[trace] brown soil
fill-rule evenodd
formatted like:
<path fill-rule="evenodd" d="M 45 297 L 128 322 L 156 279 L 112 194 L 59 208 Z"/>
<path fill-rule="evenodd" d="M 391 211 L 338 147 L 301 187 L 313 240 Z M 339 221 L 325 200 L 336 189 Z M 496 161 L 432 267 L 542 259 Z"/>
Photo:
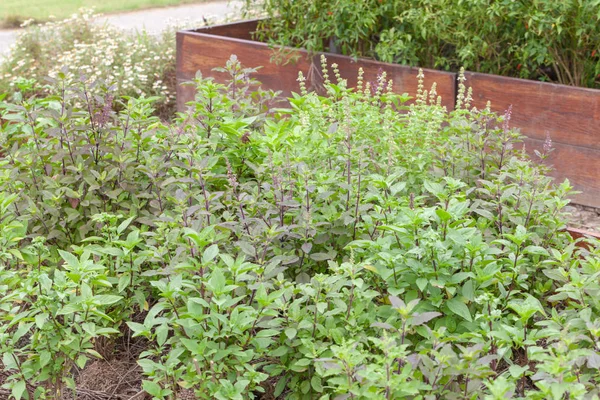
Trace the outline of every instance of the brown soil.
<path fill-rule="evenodd" d="M 181 389 L 177 394 L 176 396 L 177 400 L 196 400 L 196 397 L 193 390 L 187 389 Z"/>
<path fill-rule="evenodd" d="M 142 373 L 141 368 L 132 360 L 124 361 L 116 359 L 110 361 L 98 360 L 91 362 L 81 371 L 79 371 L 76 379 L 77 389 L 77 393 L 69 392 L 64 394 L 61 400 L 103 400 L 107 399 L 146 400 L 146 393 L 141 389 Z"/>
<path fill-rule="evenodd" d="M 279 397 L 275 397 L 274 393 L 276 385 L 279 379 L 279 377 L 270 377 L 261 385 L 265 391 L 265 392 L 258 397 L 262 400 L 275 400 L 278 398 L 284 398 L 284 396 L 283 395 Z"/>
<path fill-rule="evenodd" d="M 11 397 L 11 392 L 9 389 L 1 388 L 1 386 L 5 383 L 7 378 L 12 374 L 4 370 L 4 366 L 0 361 L 0 400 L 9 400 Z M 31 399 L 35 389 L 35 388 L 29 385 L 27 387 L 27 391 Z"/>
<path fill-rule="evenodd" d="M 5 370 L 4 372 L 4 367 L 0 362 L 0 386 L 4 384 L 8 374 Z M 0 400 L 8 400 L 10 395 L 10 390 L 5 389 L 0 387 Z"/>

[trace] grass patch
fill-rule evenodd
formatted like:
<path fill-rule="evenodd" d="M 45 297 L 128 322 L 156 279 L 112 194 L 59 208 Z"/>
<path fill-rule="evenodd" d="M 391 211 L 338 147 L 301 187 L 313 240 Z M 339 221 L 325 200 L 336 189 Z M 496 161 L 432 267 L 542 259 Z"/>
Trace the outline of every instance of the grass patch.
<path fill-rule="evenodd" d="M 93 6 L 98 13 L 112 13 L 139 10 L 143 9 L 204 2 L 201 0 L 32 0 L 25 2 L 21 0 L 2 0 L 0 3 L 0 28 L 18 28 L 25 21 L 29 19 L 33 19 L 37 22 L 43 22 L 48 21 L 52 15 L 58 19 L 66 18 L 76 12 L 79 8 L 84 7 L 89 8 Z"/>

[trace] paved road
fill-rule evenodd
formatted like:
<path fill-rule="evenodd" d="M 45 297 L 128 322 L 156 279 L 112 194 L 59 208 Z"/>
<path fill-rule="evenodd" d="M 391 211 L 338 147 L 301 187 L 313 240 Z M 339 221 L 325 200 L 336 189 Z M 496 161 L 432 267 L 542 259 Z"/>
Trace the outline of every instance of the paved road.
<path fill-rule="evenodd" d="M 167 25 L 175 20 L 180 21 L 194 21 L 212 17 L 223 18 L 236 11 L 242 3 L 239 1 L 212 1 L 203 3 L 172 7 L 144 10 L 118 14 L 107 15 L 98 18 L 99 23 L 107 22 L 115 26 L 128 30 L 136 30 L 147 29 L 150 33 L 162 31 Z M 10 46 L 15 41 L 19 30 L 0 30 L 0 56 L 7 54 Z"/>
<path fill-rule="evenodd" d="M 0 30 L 0 55 L 3 55 L 7 53 L 9 48 L 12 43 L 16 40 L 17 30 Z"/>

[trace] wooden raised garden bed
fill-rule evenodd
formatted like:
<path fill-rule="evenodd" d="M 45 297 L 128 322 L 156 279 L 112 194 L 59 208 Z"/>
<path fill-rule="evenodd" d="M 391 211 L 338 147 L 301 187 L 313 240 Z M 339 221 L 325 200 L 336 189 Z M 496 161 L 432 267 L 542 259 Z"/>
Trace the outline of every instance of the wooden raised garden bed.
<path fill-rule="evenodd" d="M 540 82 L 467 72 L 467 85 L 473 88 L 475 106 L 482 109 L 489 99 L 495 112 L 503 113 L 511 104 L 513 110 L 511 124 L 527 136 L 526 147 L 530 150 L 541 149 L 548 134 L 552 141 L 554 149 L 547 161 L 554 168 L 553 176 L 560 180 L 567 178 L 579 193 L 573 199 L 575 203 L 600 208 L 600 90 L 579 88 Z M 222 67 L 233 53 L 245 67 L 261 67 L 254 77 L 262 83 L 263 88 L 282 91 L 283 97 L 298 91 L 298 70 L 310 77 L 307 85 L 318 88 L 321 83 L 319 54 L 313 56 L 303 49 L 290 49 L 286 62 L 272 62 L 273 50 L 268 44 L 253 40 L 252 36 L 257 27 L 258 20 L 249 21 L 177 32 L 177 105 L 180 112 L 194 96 L 194 87 L 179 84 L 192 80 L 198 71 L 223 83 L 227 78 L 225 74 L 212 71 L 216 67 Z M 325 53 L 329 63 L 337 63 L 343 78 L 348 79 L 350 86 L 354 85 L 359 67 L 364 68 L 364 81 L 375 81 L 379 72 L 385 70 L 389 79 L 393 79 L 395 92 L 415 95 L 417 88 L 417 68 L 362 59 L 357 59 L 330 53 Z M 425 70 L 425 87 L 429 88 L 433 82 L 437 82 L 437 91 L 447 109 L 454 109 L 456 94 L 456 74 L 433 70 Z M 572 235 L 578 237 L 593 233 L 572 229 Z"/>
<path fill-rule="evenodd" d="M 201 71 L 203 75 L 213 77 L 218 81 L 226 81 L 226 74 L 211 71 L 216 67 L 222 67 L 233 53 L 245 67 L 261 67 L 254 76 L 261 83 L 263 88 L 281 91 L 283 96 L 288 96 L 293 92 L 300 92 L 297 80 L 299 70 L 309 79 L 306 86 L 319 87 L 322 83 L 320 72 L 320 54 L 311 56 L 306 50 L 291 50 L 286 56 L 286 62 L 270 62 L 274 52 L 268 44 L 252 40 L 252 34 L 256 29 L 258 20 L 250 21 L 177 32 L 177 83 L 186 82 L 194 78 L 197 71 Z M 355 85 L 359 67 L 364 69 L 364 80 L 375 82 L 379 71 L 386 71 L 388 79 L 393 79 L 394 91 L 400 93 L 416 93 L 418 68 L 378 62 L 365 59 L 354 60 L 353 58 L 324 52 L 329 64 L 337 63 L 343 78 L 348 80 L 349 85 Z M 432 70 L 425 70 L 425 87 L 429 88 L 433 82 L 437 82 L 437 91 L 446 106 L 450 109 L 454 108 L 456 92 L 456 74 Z M 183 110 L 186 102 L 193 100 L 194 91 L 192 87 L 177 84 L 177 105 L 179 111 Z M 312 64 L 313 73 L 309 73 Z"/>

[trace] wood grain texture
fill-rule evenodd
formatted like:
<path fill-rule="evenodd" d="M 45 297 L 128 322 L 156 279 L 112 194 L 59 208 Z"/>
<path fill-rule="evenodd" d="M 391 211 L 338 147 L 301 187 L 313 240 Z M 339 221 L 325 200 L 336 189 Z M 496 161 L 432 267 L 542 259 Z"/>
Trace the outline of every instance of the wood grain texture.
<path fill-rule="evenodd" d="M 600 150 L 600 90 L 574 87 L 563 85 L 484 74 L 468 72 L 465 75 L 467 79 L 466 85 L 472 87 L 474 95 L 474 105 L 479 108 L 485 107 L 487 100 L 491 101 L 492 109 L 502 114 L 511 104 L 513 112 L 511 122 L 512 126 L 520 128 L 522 132 L 532 139 L 545 140 L 548 133 L 554 143 L 561 143 L 575 146 L 586 147 Z"/>
<path fill-rule="evenodd" d="M 387 79 L 393 80 L 393 91 L 396 93 L 407 93 L 411 96 L 415 97 L 418 87 L 418 77 L 419 68 L 395 64 L 386 63 L 365 59 L 354 59 L 350 57 L 325 53 L 329 63 L 337 63 L 343 79 L 347 79 L 350 87 L 355 87 L 359 68 L 364 69 L 364 82 L 371 82 L 372 86 L 376 85 L 378 75 L 385 71 Z M 442 99 L 442 104 L 449 110 L 454 109 L 456 93 L 456 74 L 428 69 L 424 69 L 424 88 L 429 91 L 434 83 L 436 84 L 436 92 Z M 318 56 L 315 56 L 315 62 L 318 62 Z"/>
<path fill-rule="evenodd" d="M 544 163 L 552 168 L 551 176 L 559 183 L 568 178 L 573 188 L 581 193 L 570 196 L 574 203 L 595 207 L 600 207 L 600 151 L 594 149 L 555 142 L 553 145 L 554 149 Z M 534 161 L 538 158 L 534 155 L 534 150 L 541 151 L 544 144 L 543 140 L 528 138 L 523 143 Z"/>
<path fill-rule="evenodd" d="M 260 20 L 251 20 L 237 23 L 215 25 L 198 29 L 190 30 L 193 32 L 208 34 L 218 36 L 241 39 L 243 40 L 254 41 L 253 36 L 257 29 Z"/>
<path fill-rule="evenodd" d="M 273 52 L 267 45 L 257 42 L 197 32 L 184 31 L 177 33 L 177 76 L 178 82 L 184 82 L 193 79 L 199 70 L 204 77 L 212 77 L 218 82 L 224 83 L 229 79 L 226 73 L 212 71 L 218 67 L 224 67 L 231 55 L 236 55 L 244 67 L 255 68 L 260 67 L 253 77 L 262 83 L 263 89 L 281 91 L 283 96 L 291 96 L 291 92 L 299 92 L 297 80 L 298 71 L 309 71 L 311 60 L 301 51 L 293 51 L 287 54 L 287 63 L 280 65 L 270 62 Z M 193 91 L 178 85 L 177 90 L 177 107 L 180 112 L 185 108 L 185 103 L 193 99 Z"/>
<path fill-rule="evenodd" d="M 245 22 L 181 32 L 177 33 L 177 78 L 181 81 L 192 79 L 199 70 L 204 76 L 212 76 L 218 81 L 226 81 L 225 74 L 212 71 L 213 67 L 223 67 L 230 56 L 234 53 L 245 67 L 261 67 L 254 77 L 262 83 L 262 88 L 281 91 L 283 96 L 289 97 L 292 92 L 299 92 L 297 80 L 299 70 L 308 78 L 307 85 L 312 89 L 321 88 L 323 81 L 320 64 L 320 53 L 313 55 L 303 50 L 286 49 L 284 63 L 271 62 L 275 52 L 279 47 L 272 48 L 267 44 L 247 39 L 252 36 L 242 32 L 251 32 L 256 29 L 256 21 Z M 370 60 L 360 59 L 355 60 L 349 57 L 324 52 L 329 64 L 338 63 L 342 79 L 347 79 L 350 86 L 355 86 L 359 67 L 364 68 L 364 82 L 376 82 L 378 74 L 384 70 L 387 74 L 387 78 L 393 80 L 393 90 L 398 93 L 407 93 L 412 96 L 416 95 L 418 69 L 399 65 L 382 63 Z M 453 109 L 455 101 L 455 74 L 425 69 L 425 86 L 428 90 L 435 81 L 437 92 L 442 98 L 442 103 L 449 109 Z M 178 110 L 182 110 L 185 103 L 191 100 L 190 91 L 178 89 Z M 334 73 L 329 72 L 331 79 Z"/>

